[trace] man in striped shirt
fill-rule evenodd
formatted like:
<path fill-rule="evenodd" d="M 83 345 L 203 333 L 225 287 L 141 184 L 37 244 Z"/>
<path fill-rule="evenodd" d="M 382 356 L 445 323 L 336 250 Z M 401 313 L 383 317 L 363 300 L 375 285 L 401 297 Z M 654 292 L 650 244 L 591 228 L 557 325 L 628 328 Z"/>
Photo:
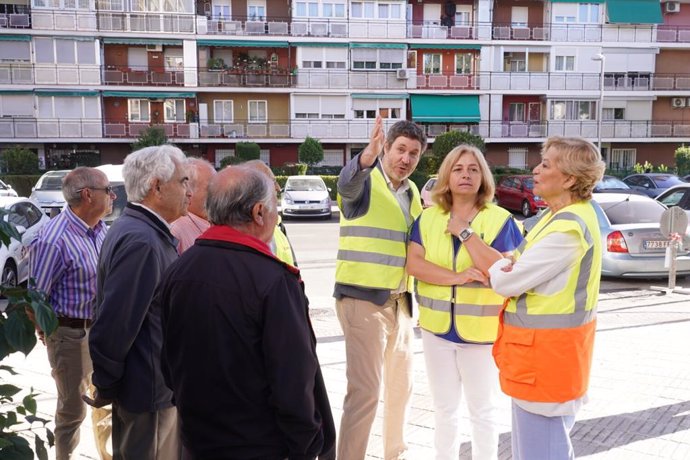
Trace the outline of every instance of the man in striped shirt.
<path fill-rule="evenodd" d="M 86 415 L 86 405 L 80 398 L 89 385 L 92 366 L 88 345 L 88 335 L 96 300 L 97 265 L 99 254 L 107 229 L 102 218 L 111 212 L 115 196 L 105 174 L 95 168 L 79 167 L 63 178 L 62 191 L 68 206 L 40 230 L 30 247 L 30 276 L 34 288 L 45 293 L 58 319 L 58 329 L 50 336 L 44 337 L 43 331 L 38 330 L 39 336 L 46 346 L 53 376 L 57 386 L 58 398 L 55 419 L 55 443 L 57 460 L 69 459 L 79 442 L 79 428 Z M 105 410 L 98 413 L 93 411 L 94 434 L 101 445 L 104 441 L 97 431 L 110 428 L 97 424 Z"/>

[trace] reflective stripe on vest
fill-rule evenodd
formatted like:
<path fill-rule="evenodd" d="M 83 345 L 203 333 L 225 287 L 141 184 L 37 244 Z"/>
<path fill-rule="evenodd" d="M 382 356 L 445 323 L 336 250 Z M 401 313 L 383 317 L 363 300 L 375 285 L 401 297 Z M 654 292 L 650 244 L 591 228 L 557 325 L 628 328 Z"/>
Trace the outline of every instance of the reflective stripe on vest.
<path fill-rule="evenodd" d="M 370 201 L 368 211 L 363 215 L 349 220 L 341 212 L 339 247 L 336 264 L 336 283 L 378 289 L 397 289 L 406 275 L 404 270 L 407 252 L 408 226 L 406 215 L 396 197 L 389 187 L 379 167 L 374 167 L 370 173 Z M 410 180 L 410 205 L 409 214 L 413 220 L 422 212 L 421 199 L 415 185 Z"/>
<path fill-rule="evenodd" d="M 479 282 L 473 282 L 458 286 L 440 286 L 416 280 L 416 296 L 419 306 L 419 323 L 422 328 L 436 334 L 446 334 L 455 324 L 455 331 L 465 342 L 490 343 L 495 340 L 498 327 L 498 315 L 503 306 L 504 298 Z M 461 272 L 474 264 L 466 249 L 462 245 L 453 261 L 454 248 L 452 238 L 446 231 L 449 215 L 438 206 L 434 206 L 423 211 L 418 222 L 426 259 L 435 264 L 456 272 Z M 471 226 L 477 235 L 490 245 L 498 235 L 510 216 L 508 212 L 492 204 L 487 204 L 473 221 Z"/>

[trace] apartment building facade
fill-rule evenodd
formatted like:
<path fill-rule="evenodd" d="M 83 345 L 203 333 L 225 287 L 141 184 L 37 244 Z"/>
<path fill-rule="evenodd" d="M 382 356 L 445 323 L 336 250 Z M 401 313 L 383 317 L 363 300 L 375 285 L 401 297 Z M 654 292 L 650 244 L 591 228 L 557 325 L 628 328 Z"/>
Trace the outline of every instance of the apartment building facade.
<path fill-rule="evenodd" d="M 403 118 L 423 125 L 430 139 L 449 130 L 467 130 L 485 137 L 490 164 L 530 167 L 537 163 L 540 145 L 549 135 L 577 135 L 600 143 L 610 169 L 629 169 L 634 163 L 672 164 L 675 149 L 690 139 L 690 2 L 649 0 L 297 0 L 0 0 L 0 151 L 16 144 L 36 150 L 46 167 L 70 167 L 79 162 L 120 163 L 144 128 L 161 125 L 171 141 L 190 154 L 204 157 L 217 164 L 233 152 L 237 141 L 258 142 L 263 160 L 274 166 L 297 161 L 297 148 L 307 135 L 319 139 L 325 147 L 324 164 L 341 165 L 365 146 L 375 117 L 381 114 L 387 126 Z"/>

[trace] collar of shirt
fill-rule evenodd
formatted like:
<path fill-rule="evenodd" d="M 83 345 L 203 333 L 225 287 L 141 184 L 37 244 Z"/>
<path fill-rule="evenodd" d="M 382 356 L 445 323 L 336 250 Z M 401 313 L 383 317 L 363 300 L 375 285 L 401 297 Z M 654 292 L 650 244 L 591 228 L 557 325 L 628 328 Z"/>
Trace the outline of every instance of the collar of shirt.
<path fill-rule="evenodd" d="M 105 223 L 101 220 L 92 228 L 87 225 L 82 219 L 75 214 L 68 205 L 63 212 L 64 212 L 68 221 L 70 226 L 76 231 L 90 236 L 91 235 L 97 236 L 105 227 Z"/>
<path fill-rule="evenodd" d="M 161 216 L 152 209 L 149 207 L 140 203 L 134 202 L 130 202 L 132 205 L 141 207 L 145 209 L 162 222 L 166 228 L 170 231 L 171 229 L 170 224 L 164 220 Z"/>
<path fill-rule="evenodd" d="M 388 186 L 390 190 L 397 194 L 402 194 L 407 192 L 410 188 L 409 181 L 407 178 L 402 181 L 397 189 L 395 189 L 389 177 L 385 171 L 381 158 L 379 158 L 378 161 L 381 166 L 381 171 Z"/>

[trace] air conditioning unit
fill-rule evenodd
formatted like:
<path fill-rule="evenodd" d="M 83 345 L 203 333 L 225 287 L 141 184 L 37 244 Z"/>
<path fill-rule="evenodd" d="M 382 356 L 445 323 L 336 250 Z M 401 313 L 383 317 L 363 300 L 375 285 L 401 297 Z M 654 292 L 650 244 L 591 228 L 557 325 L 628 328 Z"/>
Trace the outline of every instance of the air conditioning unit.
<path fill-rule="evenodd" d="M 677 1 L 669 1 L 665 3 L 665 12 L 670 13 L 676 13 L 680 11 L 680 3 Z"/>
<path fill-rule="evenodd" d="M 681 108 L 686 106 L 686 99 L 681 97 L 675 97 L 671 99 L 671 104 L 673 108 Z"/>
<path fill-rule="evenodd" d="M 162 45 L 146 45 L 146 51 L 149 52 L 162 52 Z"/>
<path fill-rule="evenodd" d="M 397 69 L 397 74 L 396 72 L 397 79 L 401 80 L 405 80 L 410 78 L 410 69 Z"/>

